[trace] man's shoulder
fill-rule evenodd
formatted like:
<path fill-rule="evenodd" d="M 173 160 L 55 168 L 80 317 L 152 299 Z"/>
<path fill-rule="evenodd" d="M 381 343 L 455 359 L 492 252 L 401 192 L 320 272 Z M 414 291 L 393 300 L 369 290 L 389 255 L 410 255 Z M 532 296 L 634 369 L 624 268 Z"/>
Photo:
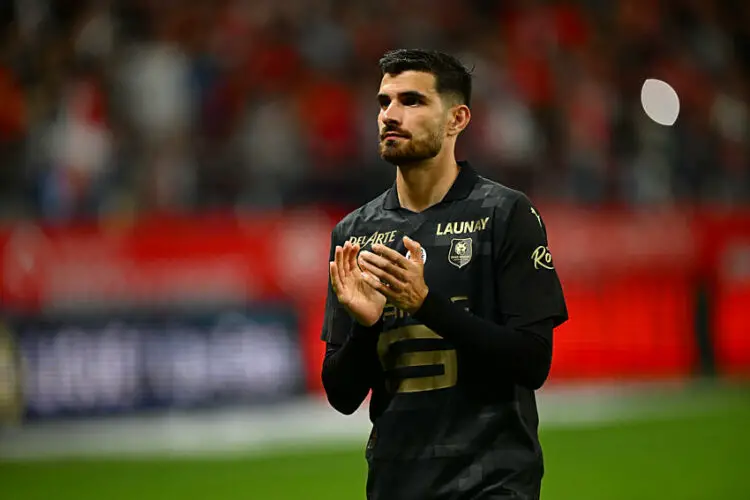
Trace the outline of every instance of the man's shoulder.
<path fill-rule="evenodd" d="M 490 208 L 495 209 L 498 214 L 503 216 L 503 218 L 507 218 L 519 201 L 530 203 L 528 196 L 523 192 L 482 176 L 478 176 L 478 180 L 468 198 L 469 202 L 478 203 L 483 208 Z"/>
<path fill-rule="evenodd" d="M 384 205 L 385 199 L 389 192 L 389 189 L 382 193 L 382 194 L 354 210 L 350 212 L 337 223 L 334 230 L 340 234 L 347 234 L 351 232 L 353 228 L 360 224 L 372 221 L 382 217 L 385 213 Z"/>

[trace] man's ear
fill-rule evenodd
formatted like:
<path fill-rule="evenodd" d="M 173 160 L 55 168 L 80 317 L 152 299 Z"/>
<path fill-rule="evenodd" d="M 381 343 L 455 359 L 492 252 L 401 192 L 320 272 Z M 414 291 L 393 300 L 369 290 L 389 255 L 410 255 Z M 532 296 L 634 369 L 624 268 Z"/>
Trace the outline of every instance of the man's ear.
<path fill-rule="evenodd" d="M 468 106 L 461 104 L 453 107 L 450 111 L 450 118 L 447 129 L 447 134 L 450 136 L 454 136 L 460 134 L 468 125 L 471 119 L 471 112 Z"/>

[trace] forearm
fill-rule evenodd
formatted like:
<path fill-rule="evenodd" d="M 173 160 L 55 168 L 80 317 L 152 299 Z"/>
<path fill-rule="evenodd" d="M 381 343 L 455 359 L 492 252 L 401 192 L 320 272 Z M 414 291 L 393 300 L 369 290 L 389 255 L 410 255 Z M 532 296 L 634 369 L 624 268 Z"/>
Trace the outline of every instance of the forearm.
<path fill-rule="evenodd" d="M 379 324 L 370 328 L 355 326 L 355 330 L 342 345 L 328 344 L 322 370 L 322 381 L 329 402 L 333 408 L 342 413 L 348 415 L 357 410 L 369 393 L 373 381 L 376 377 L 378 368 L 377 347 Z"/>
<path fill-rule="evenodd" d="M 511 377 L 514 383 L 535 390 L 542 386 L 549 373 L 552 355 L 552 320 L 543 321 L 527 327 L 510 328 L 479 317 L 460 306 L 430 291 L 420 309 L 412 315 L 439 335 L 452 343 L 458 350 L 462 350 L 487 363 L 489 368 L 498 370 L 505 376 Z"/>

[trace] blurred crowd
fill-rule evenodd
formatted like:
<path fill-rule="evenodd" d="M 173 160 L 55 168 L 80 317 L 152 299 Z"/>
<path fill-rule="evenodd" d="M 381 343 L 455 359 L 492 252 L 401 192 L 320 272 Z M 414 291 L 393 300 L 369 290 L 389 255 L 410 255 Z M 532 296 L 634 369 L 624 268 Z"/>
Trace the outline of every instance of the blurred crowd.
<path fill-rule="evenodd" d="M 748 100 L 750 68 L 750 4 L 739 1 L 679 0 L 558 1 L 426 0 L 20 0 L 3 2 L 0 53 L 0 217 L 42 217 L 53 220 L 150 212 L 183 212 L 218 209 L 250 210 L 310 203 L 358 204 L 376 195 L 393 181 L 393 169 L 377 157 L 376 94 L 380 77 L 376 60 L 388 49 L 400 47 L 440 48 L 458 56 L 475 74 L 472 124 L 459 141 L 459 155 L 472 161 L 483 174 L 542 199 L 591 204 L 747 203 L 750 199 Z M 681 98 L 681 115 L 673 128 L 651 122 L 640 107 L 640 90 L 645 78 L 660 78 L 672 84 Z"/>

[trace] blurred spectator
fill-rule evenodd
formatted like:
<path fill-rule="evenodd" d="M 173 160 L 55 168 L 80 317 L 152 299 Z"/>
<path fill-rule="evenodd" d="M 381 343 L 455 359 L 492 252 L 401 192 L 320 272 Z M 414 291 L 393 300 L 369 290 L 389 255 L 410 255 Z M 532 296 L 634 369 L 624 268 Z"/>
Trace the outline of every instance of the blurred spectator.
<path fill-rule="evenodd" d="M 515 0 L 501 3 L 478 0 L 347 2 L 339 0 L 104 1 L 26 0 L 3 4 L 0 57 L 0 214 L 13 217 L 40 216 L 55 220 L 106 215 L 123 211 L 188 211 L 197 209 L 278 207 L 310 202 L 359 204 L 393 181 L 393 170 L 377 158 L 375 93 L 378 85 L 377 59 L 385 50 L 401 46 L 433 47 L 460 55 L 476 74 L 474 121 L 458 148 L 491 177 L 536 196 L 592 204 L 685 202 L 738 204 L 750 201 L 748 80 L 750 8 L 738 1 L 685 0 L 663 3 L 640 0 L 596 1 Z M 678 90 L 683 110 L 673 128 L 652 123 L 641 110 L 639 94 L 645 78 L 662 78 Z"/>
<path fill-rule="evenodd" d="M 605 201 L 607 192 L 612 113 L 616 104 L 607 81 L 606 64 L 598 51 L 590 50 L 576 53 L 570 61 L 566 71 L 567 76 L 563 93 L 567 97 L 561 105 L 565 133 L 563 141 L 566 145 L 565 158 L 573 198 L 587 202 L 600 203 Z"/>
<path fill-rule="evenodd" d="M 57 111 L 49 124 L 45 166 L 47 173 L 41 181 L 42 211 L 49 218 L 67 218 L 88 213 L 96 213 L 101 205 L 100 197 L 106 194 L 104 186 L 112 163 L 112 143 L 106 110 L 106 99 L 99 73 L 85 62 L 80 62 L 75 69 L 66 79 Z"/>
<path fill-rule="evenodd" d="M 17 215 L 23 206 L 24 186 L 24 174 L 22 161 L 23 140 L 28 130 L 28 107 L 24 89 L 17 66 L 19 55 L 19 38 L 16 24 L 3 16 L 0 44 L 0 157 L 4 160 L 0 166 L 0 217 L 6 211 Z"/>

